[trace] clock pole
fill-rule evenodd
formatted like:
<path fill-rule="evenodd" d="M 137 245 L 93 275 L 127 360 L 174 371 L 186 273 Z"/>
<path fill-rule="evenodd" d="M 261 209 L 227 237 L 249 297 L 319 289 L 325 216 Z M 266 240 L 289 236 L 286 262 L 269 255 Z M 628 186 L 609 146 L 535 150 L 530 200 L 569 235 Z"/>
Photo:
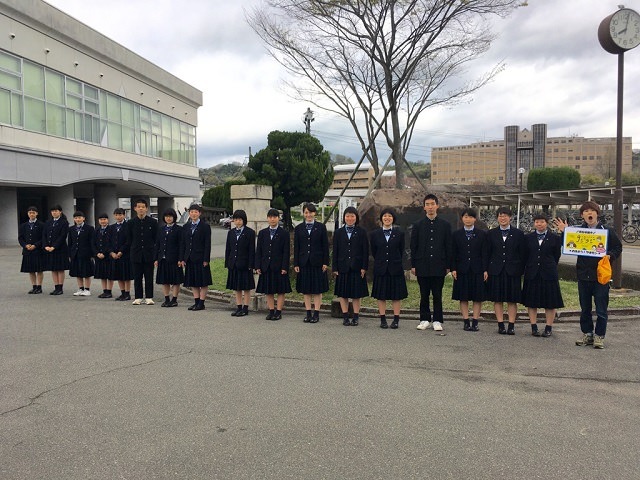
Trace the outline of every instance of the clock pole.
<path fill-rule="evenodd" d="M 616 233 L 620 239 L 622 239 L 623 207 L 622 172 L 623 162 L 622 163 L 623 143 L 623 103 L 624 81 L 624 52 L 618 53 L 618 77 L 617 100 L 616 166 L 616 185 L 614 193 L 614 202 L 613 206 L 614 212 L 614 225 Z M 614 261 L 613 276 L 613 287 L 617 289 L 621 289 L 622 273 L 622 254 Z"/>

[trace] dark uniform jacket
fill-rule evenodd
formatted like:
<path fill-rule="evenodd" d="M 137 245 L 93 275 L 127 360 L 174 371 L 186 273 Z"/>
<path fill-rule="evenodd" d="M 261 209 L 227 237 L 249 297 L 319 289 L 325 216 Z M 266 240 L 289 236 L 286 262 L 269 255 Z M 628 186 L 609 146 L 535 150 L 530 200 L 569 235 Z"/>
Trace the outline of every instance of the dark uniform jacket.
<path fill-rule="evenodd" d="M 576 266 L 577 276 L 578 280 L 593 281 L 597 281 L 597 265 L 600 259 L 596 257 L 578 256 Z M 614 229 L 604 226 L 599 221 L 595 229 L 604 229 L 608 230 L 607 254 L 610 255 L 610 261 L 612 262 L 620 256 L 622 252 L 622 244 Z M 582 223 L 581 228 L 588 228 L 586 223 Z"/>
<path fill-rule="evenodd" d="M 354 226 L 354 229 L 350 239 L 347 233 L 346 227 L 339 228 L 335 233 L 333 239 L 333 256 L 332 271 L 346 274 L 351 271 L 361 272 L 359 270 L 368 270 L 369 252 L 369 243 L 365 230 L 358 226 Z"/>
<path fill-rule="evenodd" d="M 369 240 L 371 253 L 374 259 L 373 272 L 375 276 L 381 276 L 387 274 L 394 276 L 402 275 L 404 272 L 402 263 L 405 245 L 405 235 L 403 231 L 398 228 L 393 228 L 388 243 L 386 239 L 382 227 L 373 231 L 370 235 Z"/>
<path fill-rule="evenodd" d="M 525 235 L 525 247 L 527 256 L 524 273 L 525 279 L 534 279 L 539 272 L 542 280 L 553 281 L 558 280 L 558 276 L 557 265 L 561 255 L 562 241 L 559 236 L 550 231 L 547 232 L 541 244 L 538 240 L 536 231 Z"/>
<path fill-rule="evenodd" d="M 130 241 L 130 258 L 133 263 L 148 263 L 154 261 L 154 252 L 158 228 L 158 224 L 157 220 L 147 215 L 142 219 L 135 216 L 126 223 L 128 229 L 128 233 Z"/>
<path fill-rule="evenodd" d="M 69 256 L 72 260 L 77 258 L 86 259 L 90 258 L 94 256 L 93 239 L 95 230 L 93 226 L 84 223 L 80 229 L 74 224 L 68 228 L 68 236 Z"/>
<path fill-rule="evenodd" d="M 244 225 L 241 235 L 237 237 L 236 232 L 236 228 L 231 228 L 227 236 L 225 252 L 225 267 L 229 269 L 236 269 L 241 270 L 254 268 L 255 260 L 255 253 L 256 235 L 254 230 Z"/>
<path fill-rule="evenodd" d="M 192 222 L 190 219 L 182 228 L 182 238 L 180 260 L 186 262 L 190 261 L 196 263 L 210 262 L 211 252 L 211 227 L 201 218 L 198 224 L 192 234 Z"/>
<path fill-rule="evenodd" d="M 487 235 L 489 254 L 489 260 L 488 275 L 500 275 L 504 269 L 509 276 L 521 276 L 523 272 L 526 259 L 526 249 L 524 243 L 524 233 L 517 228 L 511 227 L 505 242 L 499 226 L 490 230 Z"/>
<path fill-rule="evenodd" d="M 474 227 L 472 237 L 468 240 L 464 228 L 457 230 L 452 234 L 453 260 L 451 270 L 458 273 L 469 274 L 477 274 L 487 272 L 489 256 L 488 258 L 488 251 L 487 232 Z"/>
<path fill-rule="evenodd" d="M 95 228 L 93 239 L 93 250 L 95 254 L 101 253 L 105 255 L 105 257 L 109 257 L 112 251 L 111 240 L 112 229 L 108 225 L 104 230 L 100 227 Z"/>
<path fill-rule="evenodd" d="M 270 233 L 269 228 L 262 229 L 258 234 L 255 258 L 255 269 L 264 273 L 270 271 L 279 273 L 283 270 L 288 271 L 290 262 L 290 240 L 289 233 L 281 227 L 278 226 L 272 240 Z"/>
<path fill-rule="evenodd" d="M 36 219 L 36 221 L 32 224 L 28 221 L 20 225 L 18 229 L 18 239 L 19 243 L 23 248 L 22 255 L 42 255 L 42 248 L 43 234 L 45 223 Z M 26 245 L 36 245 L 35 249 L 30 251 L 26 249 Z"/>
<path fill-rule="evenodd" d="M 127 222 L 123 220 L 123 223 L 119 226 L 116 222 L 108 227 L 110 231 L 109 236 L 111 252 L 116 253 L 122 252 L 123 257 L 129 255 L 129 249 L 130 245 L 128 233 Z"/>
<path fill-rule="evenodd" d="M 416 270 L 416 276 L 445 276 L 452 263 L 452 252 L 451 227 L 449 223 L 436 215 L 433 221 L 426 217 L 413 224 L 412 228 L 410 244 L 411 248 L 411 266 Z"/>
<path fill-rule="evenodd" d="M 330 264 L 329 257 L 329 249 L 327 231 L 324 224 L 314 221 L 310 236 L 307 232 L 305 221 L 296 226 L 294 232 L 294 266 L 300 267 L 309 264 L 316 267 Z"/>
<path fill-rule="evenodd" d="M 183 239 L 182 227 L 174 223 L 168 230 L 165 225 L 160 226 L 157 234 L 154 252 L 154 260 L 159 261 L 165 259 L 167 263 L 176 264 L 180 260 L 181 250 L 181 246 Z"/>
<path fill-rule="evenodd" d="M 53 246 L 55 250 L 65 252 L 67 251 L 67 235 L 69 226 L 68 221 L 64 218 L 60 217 L 55 223 L 52 218 L 46 222 L 43 231 L 42 247 Z"/>

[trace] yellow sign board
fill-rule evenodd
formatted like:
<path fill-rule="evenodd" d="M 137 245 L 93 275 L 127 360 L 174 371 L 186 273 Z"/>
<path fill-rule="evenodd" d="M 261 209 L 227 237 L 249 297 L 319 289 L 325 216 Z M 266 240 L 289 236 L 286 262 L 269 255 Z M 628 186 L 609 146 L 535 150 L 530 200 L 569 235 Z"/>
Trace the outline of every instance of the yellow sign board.
<path fill-rule="evenodd" d="M 593 229 L 578 227 L 567 227 L 564 231 L 563 245 L 562 254 L 596 257 L 601 257 L 605 256 L 607 251 L 608 233 L 608 229 Z"/>

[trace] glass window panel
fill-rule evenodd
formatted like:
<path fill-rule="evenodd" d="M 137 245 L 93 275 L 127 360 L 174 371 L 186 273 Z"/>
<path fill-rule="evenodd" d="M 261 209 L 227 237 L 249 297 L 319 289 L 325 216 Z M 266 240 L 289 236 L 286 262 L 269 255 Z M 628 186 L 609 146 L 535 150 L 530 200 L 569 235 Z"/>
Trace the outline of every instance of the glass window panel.
<path fill-rule="evenodd" d="M 152 134 L 151 137 L 151 155 L 155 157 L 160 157 L 161 143 L 161 138 L 156 135 Z"/>
<path fill-rule="evenodd" d="M 107 145 L 108 147 L 113 148 L 120 150 L 122 149 L 122 127 L 118 124 L 113 123 L 109 121 L 107 128 L 107 136 L 108 134 Z"/>
<path fill-rule="evenodd" d="M 140 135 L 140 153 L 144 155 L 148 155 L 149 153 L 148 138 L 149 136 L 147 132 L 141 130 Z"/>
<path fill-rule="evenodd" d="M 122 124 L 130 127 L 134 127 L 134 104 L 127 100 L 123 99 L 121 100 L 122 112 Z"/>
<path fill-rule="evenodd" d="M 30 96 L 40 99 L 44 99 L 44 71 L 43 67 L 25 61 L 23 67 L 23 83 L 24 93 Z"/>
<path fill-rule="evenodd" d="M 170 160 L 171 158 L 171 139 L 168 137 L 163 136 L 162 139 L 162 149 L 160 157 L 166 159 Z"/>
<path fill-rule="evenodd" d="M 106 117 L 107 107 L 107 97 L 106 93 L 103 93 L 100 97 L 100 109 L 101 115 L 99 116 L 103 119 L 107 118 Z"/>
<path fill-rule="evenodd" d="M 39 100 L 25 97 L 25 128 L 29 130 L 40 132 L 45 132 L 45 106 L 44 102 Z"/>
<path fill-rule="evenodd" d="M 53 135 L 61 137 L 65 137 L 65 111 L 64 107 L 47 103 L 46 106 L 47 111 L 46 112 L 47 119 L 46 121 L 47 129 L 47 133 Z"/>
<path fill-rule="evenodd" d="M 136 104 L 134 106 L 134 128 L 138 129 L 136 130 L 140 129 L 140 106 Z"/>
<path fill-rule="evenodd" d="M 69 109 L 66 112 L 66 129 L 67 137 L 79 140 L 82 140 L 82 115 Z"/>
<path fill-rule="evenodd" d="M 66 91 L 69 92 L 75 93 L 79 95 L 82 95 L 82 87 L 81 83 L 68 77 L 66 77 Z"/>
<path fill-rule="evenodd" d="M 11 107 L 12 125 L 17 126 L 24 126 L 23 115 L 23 98 L 21 94 L 12 93 L 11 98 Z"/>
<path fill-rule="evenodd" d="M 0 87 L 1 87 L 17 91 L 21 91 L 22 90 L 20 78 L 18 76 L 5 72 L 0 71 Z"/>
<path fill-rule="evenodd" d="M 64 99 L 65 95 L 64 90 L 64 79 L 62 75 L 57 73 L 50 70 L 45 71 L 46 89 L 46 98 L 47 102 L 56 104 L 60 105 L 64 105 Z"/>
<path fill-rule="evenodd" d="M 162 123 L 162 129 L 161 133 L 163 137 L 168 137 L 170 141 L 171 133 L 171 122 L 169 117 L 165 115 L 161 115 Z"/>
<path fill-rule="evenodd" d="M 100 119 L 97 117 L 91 117 L 92 129 L 92 142 L 95 143 L 100 143 Z"/>
<path fill-rule="evenodd" d="M 107 94 L 107 119 L 113 122 L 121 123 L 121 107 L 120 98 L 116 96 L 111 94 Z"/>
<path fill-rule="evenodd" d="M 98 115 L 99 114 L 98 103 L 87 99 L 85 99 L 85 111 L 91 113 Z"/>
<path fill-rule="evenodd" d="M 98 99 L 98 89 L 86 84 L 84 84 L 84 93 L 85 97 L 87 97 L 93 99 L 97 101 Z"/>
<path fill-rule="evenodd" d="M 78 97 L 72 96 L 74 95 L 67 94 L 67 99 L 66 106 L 75 110 L 81 111 L 82 109 L 82 100 Z"/>
<path fill-rule="evenodd" d="M 129 152 L 135 152 L 135 146 L 134 141 L 135 137 L 135 133 L 133 129 L 128 127 L 122 127 L 122 136 L 123 150 Z"/>
<path fill-rule="evenodd" d="M 152 124 L 152 133 L 159 135 L 161 134 L 161 118 L 160 114 L 156 112 L 152 112 L 152 118 L 151 116 Z"/>
<path fill-rule="evenodd" d="M 11 95 L 8 90 L 0 89 L 0 123 L 7 124 L 11 124 Z"/>
<path fill-rule="evenodd" d="M 178 120 L 171 118 L 171 132 L 172 140 L 175 144 L 179 144 L 180 142 L 180 123 Z"/>
<path fill-rule="evenodd" d="M 18 74 L 21 72 L 20 63 L 20 59 L 11 55 L 7 54 L 3 52 L 0 52 L 0 68 L 2 68 Z"/>
<path fill-rule="evenodd" d="M 148 124 L 150 128 L 151 122 L 151 113 L 149 109 L 142 107 L 140 107 L 140 120 L 141 124 Z"/>

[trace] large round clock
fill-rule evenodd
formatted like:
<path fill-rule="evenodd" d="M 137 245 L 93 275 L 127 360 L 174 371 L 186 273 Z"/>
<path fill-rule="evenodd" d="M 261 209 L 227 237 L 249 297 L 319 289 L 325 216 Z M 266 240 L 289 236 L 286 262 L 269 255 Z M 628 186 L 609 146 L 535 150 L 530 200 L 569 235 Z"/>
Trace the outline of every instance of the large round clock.
<path fill-rule="evenodd" d="M 636 47 L 640 44 L 640 15 L 634 10 L 623 8 L 603 19 L 598 29 L 598 38 L 602 47 L 608 52 L 614 54 L 618 54 Z"/>

